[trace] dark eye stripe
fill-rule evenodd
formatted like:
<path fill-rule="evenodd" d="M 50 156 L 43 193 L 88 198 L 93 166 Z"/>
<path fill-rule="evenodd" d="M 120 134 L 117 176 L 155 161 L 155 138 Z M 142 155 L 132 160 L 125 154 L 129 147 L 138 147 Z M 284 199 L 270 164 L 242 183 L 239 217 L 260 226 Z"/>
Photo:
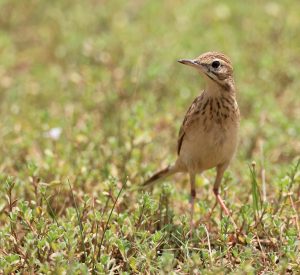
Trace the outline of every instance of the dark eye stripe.
<path fill-rule="evenodd" d="M 211 71 L 209 72 L 213 74 L 220 80 L 222 80 L 226 79 L 226 76 L 217 72 Z"/>

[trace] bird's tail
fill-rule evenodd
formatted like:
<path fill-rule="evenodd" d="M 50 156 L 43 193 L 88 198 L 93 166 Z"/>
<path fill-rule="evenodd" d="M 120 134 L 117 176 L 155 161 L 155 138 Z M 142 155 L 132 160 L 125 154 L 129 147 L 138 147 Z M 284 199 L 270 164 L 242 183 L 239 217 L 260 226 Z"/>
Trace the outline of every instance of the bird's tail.
<path fill-rule="evenodd" d="M 147 186 L 152 184 L 161 179 L 171 175 L 180 171 L 178 169 L 176 166 L 177 165 L 171 165 L 157 172 L 153 175 L 141 185 L 143 186 Z"/>

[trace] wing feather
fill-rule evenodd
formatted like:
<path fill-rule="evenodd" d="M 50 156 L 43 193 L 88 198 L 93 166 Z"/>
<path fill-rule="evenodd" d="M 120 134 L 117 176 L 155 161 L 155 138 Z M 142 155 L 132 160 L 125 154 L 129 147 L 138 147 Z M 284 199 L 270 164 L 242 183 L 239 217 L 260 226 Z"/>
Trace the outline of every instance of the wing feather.
<path fill-rule="evenodd" d="M 199 105 L 203 96 L 203 94 L 199 95 L 201 96 L 196 97 L 192 103 L 187 111 L 181 126 L 179 132 L 177 146 L 177 154 L 179 155 L 186 132 L 190 125 L 196 120 L 197 116 L 196 116 L 200 111 Z"/>

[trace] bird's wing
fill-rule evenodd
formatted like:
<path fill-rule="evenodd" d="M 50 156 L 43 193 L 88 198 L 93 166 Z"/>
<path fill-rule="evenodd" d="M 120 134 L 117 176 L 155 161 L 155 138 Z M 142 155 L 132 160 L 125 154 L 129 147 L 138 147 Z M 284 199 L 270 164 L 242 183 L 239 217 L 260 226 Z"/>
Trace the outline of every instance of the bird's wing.
<path fill-rule="evenodd" d="M 177 152 L 179 156 L 181 148 L 184 138 L 185 134 L 190 125 L 197 119 L 196 113 L 197 115 L 199 112 L 199 104 L 203 95 L 203 94 L 197 97 L 196 97 L 190 106 L 185 116 L 179 131 L 177 146 Z"/>

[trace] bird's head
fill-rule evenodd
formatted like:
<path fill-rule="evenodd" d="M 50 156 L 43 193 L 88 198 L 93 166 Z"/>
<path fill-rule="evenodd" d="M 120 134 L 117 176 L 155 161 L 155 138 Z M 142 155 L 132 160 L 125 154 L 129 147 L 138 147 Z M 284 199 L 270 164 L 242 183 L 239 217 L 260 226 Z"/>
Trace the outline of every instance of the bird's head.
<path fill-rule="evenodd" d="M 195 68 L 203 74 L 207 76 L 209 82 L 213 82 L 217 84 L 226 90 L 234 88 L 233 75 L 233 68 L 230 59 L 221 53 L 215 52 L 207 52 L 194 59 L 182 59 L 177 61 L 181 63 Z"/>

